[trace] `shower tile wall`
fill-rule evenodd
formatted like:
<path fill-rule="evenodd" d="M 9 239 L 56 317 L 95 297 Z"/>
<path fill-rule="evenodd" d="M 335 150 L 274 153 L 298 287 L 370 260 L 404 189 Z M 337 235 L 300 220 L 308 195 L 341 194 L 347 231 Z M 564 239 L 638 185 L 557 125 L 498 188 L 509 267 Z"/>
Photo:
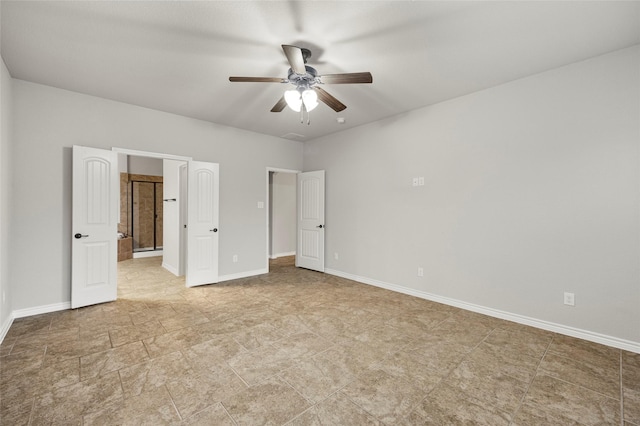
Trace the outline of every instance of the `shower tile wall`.
<path fill-rule="evenodd" d="M 154 227 L 156 236 L 155 248 L 162 248 L 163 206 L 162 198 L 163 194 L 162 177 L 134 174 L 126 174 L 122 173 L 121 178 L 121 223 L 118 229 L 125 228 L 127 234 L 133 236 L 133 249 L 154 249 Z M 122 174 L 127 177 L 125 189 L 122 188 Z M 154 184 L 156 193 L 154 205 Z M 133 201 L 131 193 L 133 191 Z"/>

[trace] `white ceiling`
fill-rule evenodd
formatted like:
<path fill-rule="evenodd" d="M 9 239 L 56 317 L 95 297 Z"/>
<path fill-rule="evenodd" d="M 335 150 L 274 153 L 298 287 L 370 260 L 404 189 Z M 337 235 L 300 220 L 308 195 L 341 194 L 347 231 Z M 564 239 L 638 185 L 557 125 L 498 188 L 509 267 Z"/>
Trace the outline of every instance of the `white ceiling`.
<path fill-rule="evenodd" d="M 152 2 L 88 1 L 1 1 L 1 53 L 12 77 L 276 136 L 299 134 L 302 141 L 391 116 L 640 43 L 640 1 L 535 1 L 531 2 L 435 1 L 194 1 Z M 289 66 L 279 45 L 291 44 L 312 49 L 309 63 L 322 74 L 369 71 L 373 74 L 373 85 L 327 85 L 323 87 L 349 107 L 339 114 L 322 104 L 311 113 L 311 125 L 299 124 L 299 114 L 287 109 L 280 113 L 268 112 L 288 86 L 276 83 L 229 83 L 230 75 L 285 77 Z M 345 117 L 346 124 L 337 124 L 336 117 Z"/>

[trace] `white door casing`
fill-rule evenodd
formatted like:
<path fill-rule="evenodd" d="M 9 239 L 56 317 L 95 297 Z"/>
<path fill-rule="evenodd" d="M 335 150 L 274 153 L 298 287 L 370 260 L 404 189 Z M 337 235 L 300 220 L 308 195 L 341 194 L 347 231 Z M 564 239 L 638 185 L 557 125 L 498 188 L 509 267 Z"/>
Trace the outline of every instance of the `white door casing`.
<path fill-rule="evenodd" d="M 71 307 L 74 308 L 111 301 L 117 299 L 117 229 L 119 198 L 119 186 L 117 156 L 116 152 L 80 146 L 73 146 L 72 207 L 72 260 Z"/>
<path fill-rule="evenodd" d="M 216 283 L 218 279 L 219 203 L 219 165 L 212 163 L 188 161 L 187 204 L 187 234 L 186 286 L 191 287 L 205 284 Z"/>
<path fill-rule="evenodd" d="M 325 214 L 324 210 L 325 192 L 325 170 L 300 173 L 297 176 L 297 233 L 296 266 L 318 271 L 324 272 Z"/>

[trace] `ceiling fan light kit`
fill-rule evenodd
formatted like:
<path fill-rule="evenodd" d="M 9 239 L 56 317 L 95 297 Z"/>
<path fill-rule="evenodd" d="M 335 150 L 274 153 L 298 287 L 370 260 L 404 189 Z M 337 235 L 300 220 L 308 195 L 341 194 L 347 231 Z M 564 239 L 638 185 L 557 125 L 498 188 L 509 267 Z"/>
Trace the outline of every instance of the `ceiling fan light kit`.
<path fill-rule="evenodd" d="M 311 124 L 308 113 L 317 107 L 319 101 L 324 103 L 338 113 L 346 108 L 347 106 L 318 86 L 322 84 L 339 84 L 372 83 L 372 75 L 368 72 L 333 74 L 322 76 L 312 67 L 305 65 L 311 54 L 309 49 L 288 45 L 281 45 L 290 66 L 287 79 L 270 77 L 229 77 L 230 82 L 267 82 L 290 83 L 296 88 L 287 90 L 279 101 L 272 107 L 271 112 L 280 112 L 288 105 L 293 111 L 301 112 L 301 122 L 304 122 L 304 113 L 307 112 L 307 124 Z"/>

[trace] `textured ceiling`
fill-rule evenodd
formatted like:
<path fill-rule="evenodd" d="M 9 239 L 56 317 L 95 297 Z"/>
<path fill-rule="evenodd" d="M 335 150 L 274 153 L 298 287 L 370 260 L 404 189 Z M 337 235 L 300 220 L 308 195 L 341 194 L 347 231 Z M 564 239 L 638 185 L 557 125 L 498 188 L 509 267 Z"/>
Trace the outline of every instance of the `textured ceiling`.
<path fill-rule="evenodd" d="M 387 117 L 640 43 L 640 3 L 635 1 L 492 2 L 392 1 L 189 2 L 1 1 L 1 52 L 12 77 L 271 135 L 306 140 Z M 327 85 L 323 87 L 349 107 L 339 114 L 322 104 L 311 113 L 311 125 L 301 124 L 299 114 L 287 109 L 280 113 L 268 112 L 289 86 L 277 83 L 229 83 L 228 75 L 286 77 L 288 66 L 280 44 L 293 44 L 313 51 L 309 63 L 322 74 L 369 71 L 373 74 L 373 85 Z M 344 117 L 347 123 L 338 125 L 336 117 Z"/>

